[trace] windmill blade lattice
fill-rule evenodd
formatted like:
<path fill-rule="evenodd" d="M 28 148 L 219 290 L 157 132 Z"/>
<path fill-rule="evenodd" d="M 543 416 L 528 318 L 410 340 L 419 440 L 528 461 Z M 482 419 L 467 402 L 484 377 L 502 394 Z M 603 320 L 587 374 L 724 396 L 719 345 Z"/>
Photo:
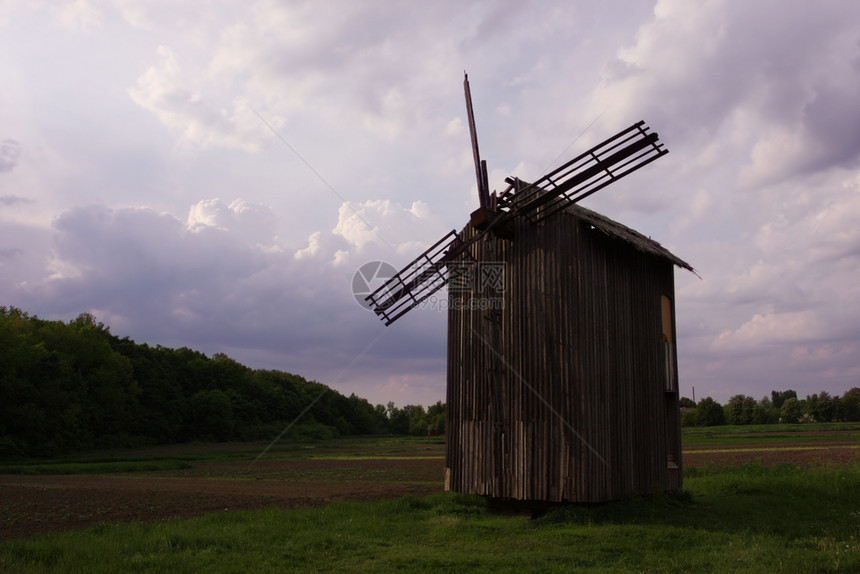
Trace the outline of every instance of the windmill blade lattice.
<path fill-rule="evenodd" d="M 366 298 L 371 308 L 388 326 L 410 310 L 423 302 L 447 284 L 449 280 L 448 264 L 461 253 L 459 236 L 452 230 L 427 250 L 389 279 Z"/>
<path fill-rule="evenodd" d="M 508 203 L 508 217 L 521 216 L 534 223 L 542 221 L 621 178 L 666 154 L 668 150 L 658 140 L 658 135 L 640 121 L 594 147 L 516 193 Z"/>
<path fill-rule="evenodd" d="M 594 147 L 531 184 L 518 181 L 509 188 L 511 194 L 503 193 L 496 204 L 495 193 L 491 202 L 486 189 L 481 193 L 482 176 L 478 176 L 481 207 L 476 213 L 488 218 L 482 224 L 475 224 L 474 213 L 472 222 L 479 231 L 464 242 L 454 230 L 450 232 L 365 298 L 371 308 L 388 326 L 444 287 L 450 280 L 449 264 L 459 259 L 471 245 L 490 233 L 510 238 L 505 230 L 511 219 L 521 217 L 533 223 L 539 223 L 608 185 L 666 154 L 668 150 L 659 141 L 658 136 L 640 121 Z M 473 149 L 479 175 L 485 168 L 484 162 L 480 161 L 472 122 Z M 471 104 L 466 80 L 467 108 Z M 486 203 L 492 203 L 492 209 L 488 209 Z"/>

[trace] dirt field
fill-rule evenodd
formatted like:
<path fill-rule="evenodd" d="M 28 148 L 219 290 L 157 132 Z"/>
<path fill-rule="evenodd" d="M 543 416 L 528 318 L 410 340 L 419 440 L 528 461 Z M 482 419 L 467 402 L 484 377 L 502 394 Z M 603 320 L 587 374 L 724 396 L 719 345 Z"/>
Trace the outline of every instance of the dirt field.
<path fill-rule="evenodd" d="M 444 461 L 443 446 L 437 446 L 432 453 L 420 452 L 382 458 L 293 458 L 272 460 L 198 463 L 188 470 L 130 474 L 33 476 L 21 475 L 0 475 L 0 540 L 82 527 L 99 522 L 111 522 L 167 519 L 173 517 L 190 517 L 214 512 L 269 508 L 292 508 L 319 505 L 332 501 L 369 500 L 400 497 L 408 494 L 422 496 L 442 490 Z M 174 455 L 195 448 L 182 446 L 136 452 L 135 457 L 145 453 L 153 456 Z M 350 456 L 340 452 L 336 456 Z"/>
<path fill-rule="evenodd" d="M 717 467 L 734 466 L 749 463 L 758 463 L 769 465 L 788 463 L 800 466 L 811 466 L 829 464 L 842 464 L 860 462 L 860 445 L 848 443 L 844 441 L 828 441 L 805 445 L 787 445 L 783 443 L 755 443 L 739 445 L 695 445 L 683 449 L 683 464 L 687 467 Z"/>
<path fill-rule="evenodd" d="M 444 445 L 414 444 L 395 452 L 369 453 L 367 447 L 315 452 L 316 459 L 296 456 L 265 459 L 253 464 L 247 460 L 232 461 L 196 462 L 189 469 L 132 474 L 31 476 L 23 475 L 0 475 L 0 540 L 84 527 L 99 522 L 150 521 L 245 509 L 290 508 L 319 505 L 332 501 L 371 500 L 411 495 L 422 496 L 443 490 Z M 787 462 L 800 465 L 839 464 L 860 461 L 860 445 L 850 439 L 844 440 L 831 440 L 808 443 L 760 442 L 738 445 L 690 445 L 684 449 L 683 462 L 686 467 L 725 466 L 753 462 L 775 464 Z M 236 451 L 237 445 L 187 446 L 183 445 L 136 452 L 135 456 L 174 456 L 208 449 L 211 453 Z"/>

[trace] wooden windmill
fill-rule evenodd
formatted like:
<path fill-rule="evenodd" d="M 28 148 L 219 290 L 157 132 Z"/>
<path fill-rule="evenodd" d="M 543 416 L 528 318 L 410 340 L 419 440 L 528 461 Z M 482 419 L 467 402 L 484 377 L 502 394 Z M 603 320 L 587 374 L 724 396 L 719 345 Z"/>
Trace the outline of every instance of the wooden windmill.
<path fill-rule="evenodd" d="M 467 76 L 464 83 L 480 205 L 461 232 L 451 231 L 366 298 L 370 306 L 388 326 L 448 284 L 448 338 L 446 490 L 480 494 L 497 501 L 554 502 L 596 502 L 681 488 L 680 430 L 674 314 L 674 265 L 692 271 L 692 267 L 648 237 L 575 203 L 669 152 L 643 122 L 632 125 L 532 183 L 509 177 L 504 192 L 489 194 L 486 162 L 480 158 Z"/>

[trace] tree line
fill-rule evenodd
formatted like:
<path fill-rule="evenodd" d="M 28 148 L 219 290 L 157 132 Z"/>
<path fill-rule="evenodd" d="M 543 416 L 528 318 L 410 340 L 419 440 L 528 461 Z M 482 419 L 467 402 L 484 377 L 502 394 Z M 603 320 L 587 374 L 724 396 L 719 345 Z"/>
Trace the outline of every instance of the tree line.
<path fill-rule="evenodd" d="M 762 424 L 812 422 L 837 422 L 841 421 L 860 422 L 860 388 L 854 387 L 841 396 L 835 396 L 825 391 L 807 396 L 803 399 L 799 399 L 795 390 L 772 391 L 770 397 L 766 396 L 757 401 L 752 397 L 741 394 L 733 396 L 726 405 L 721 405 L 709 396 L 696 403 L 685 396 L 680 399 L 682 426 L 701 426 Z"/>
<path fill-rule="evenodd" d="M 185 347 L 177 349 L 142 344 L 112 335 L 109 328 L 87 312 L 68 322 L 43 320 L 14 307 L 0 307 L 0 457 L 48 456 L 82 450 L 202 441 L 239 441 L 272 440 L 294 421 L 284 438 L 294 440 L 318 440 L 350 435 L 385 434 L 443 434 L 446 407 L 440 402 L 426 409 L 419 405 L 374 405 L 352 393 L 348 397 L 318 382 L 277 370 L 253 370 L 220 353 L 211 357 Z"/>

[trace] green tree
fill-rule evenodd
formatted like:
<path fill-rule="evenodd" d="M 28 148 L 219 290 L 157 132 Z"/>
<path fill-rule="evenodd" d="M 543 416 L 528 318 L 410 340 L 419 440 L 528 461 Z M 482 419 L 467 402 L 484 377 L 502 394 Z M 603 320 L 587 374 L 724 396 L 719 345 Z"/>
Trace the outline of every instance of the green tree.
<path fill-rule="evenodd" d="M 445 433 L 446 408 L 445 404 L 440 401 L 427 408 L 427 417 L 428 433 L 436 435 L 440 435 Z"/>
<path fill-rule="evenodd" d="M 773 404 L 769 398 L 765 396 L 759 402 L 757 406 L 757 419 L 761 420 L 760 424 L 771 424 L 779 422 L 780 413 L 779 410 L 775 408 Z"/>
<path fill-rule="evenodd" d="M 709 426 L 726 425 L 726 420 L 724 410 L 722 406 L 709 396 L 699 402 L 697 406 L 697 416 L 700 426 Z"/>
<path fill-rule="evenodd" d="M 398 409 L 392 401 L 388 403 L 387 411 L 389 423 L 389 433 L 397 435 L 404 435 L 409 434 L 410 428 L 410 417 L 408 412 L 403 409 Z"/>
<path fill-rule="evenodd" d="M 842 419 L 851 422 L 860 422 L 860 388 L 854 387 L 843 394 L 841 401 Z"/>
<path fill-rule="evenodd" d="M 379 428 L 379 433 L 390 433 L 389 424 L 386 406 L 381 404 L 377 404 L 374 408 L 375 412 L 375 417 L 378 422 Z"/>
<path fill-rule="evenodd" d="M 833 396 L 831 399 L 831 407 L 832 411 L 831 420 L 835 422 L 844 421 L 845 419 L 844 408 L 841 397 L 837 396 Z"/>
<path fill-rule="evenodd" d="M 811 395 L 807 395 L 805 407 L 803 410 L 803 415 L 808 415 L 815 421 L 821 421 L 821 407 L 818 395 L 816 393 Z"/>
<path fill-rule="evenodd" d="M 696 407 L 696 403 L 689 398 L 687 397 L 681 397 L 679 401 L 679 406 L 682 408 L 694 408 Z"/>
<path fill-rule="evenodd" d="M 701 426 L 699 422 L 698 412 L 696 408 L 691 408 L 681 413 L 681 426 L 684 427 Z"/>
<path fill-rule="evenodd" d="M 349 417 L 351 421 L 351 425 L 357 434 L 379 434 L 385 432 L 387 425 L 387 421 L 384 416 L 380 418 L 378 410 L 366 400 L 355 395 L 351 394 L 348 399 L 350 408 Z"/>
<path fill-rule="evenodd" d="M 781 409 L 781 414 L 782 422 L 790 423 L 794 423 L 798 422 L 802 415 L 802 412 L 800 403 L 796 397 L 788 397 L 783 403 Z"/>
<path fill-rule="evenodd" d="M 409 418 L 409 434 L 414 435 L 426 435 L 428 432 L 428 422 L 426 412 L 423 406 L 419 405 L 406 405 L 403 410 L 406 412 Z"/>
<path fill-rule="evenodd" d="M 818 396 L 819 406 L 819 415 L 818 420 L 825 422 L 829 422 L 837 420 L 837 412 L 836 414 L 837 406 L 833 397 L 826 391 L 821 391 Z"/>
<path fill-rule="evenodd" d="M 790 389 L 788 390 L 779 392 L 775 390 L 771 391 L 771 398 L 773 406 L 777 409 L 781 409 L 785 401 L 789 398 L 797 398 L 797 395 L 795 391 Z"/>
<path fill-rule="evenodd" d="M 224 392 L 218 389 L 199 391 L 190 400 L 191 421 L 194 436 L 206 440 L 226 441 L 233 437 L 233 413 L 232 406 L 228 397 Z"/>
<path fill-rule="evenodd" d="M 754 424 L 756 417 L 756 409 L 757 403 L 750 397 L 743 395 L 735 395 L 729 401 L 725 408 L 727 423 L 734 425 L 743 425 Z"/>
<path fill-rule="evenodd" d="M 211 357 L 188 348 L 152 347 L 115 336 L 90 313 L 83 313 L 69 322 L 43 320 L 13 307 L 0 307 L 0 456 L 48 456 L 81 449 L 201 440 L 261 439 L 273 438 L 301 415 L 292 436 L 297 441 L 349 434 L 443 432 L 445 407 L 440 402 L 425 413 L 423 407 L 408 406 L 403 409 L 376 407 L 356 395 L 347 397 L 322 384 L 284 371 L 253 371 L 220 352 Z"/>

